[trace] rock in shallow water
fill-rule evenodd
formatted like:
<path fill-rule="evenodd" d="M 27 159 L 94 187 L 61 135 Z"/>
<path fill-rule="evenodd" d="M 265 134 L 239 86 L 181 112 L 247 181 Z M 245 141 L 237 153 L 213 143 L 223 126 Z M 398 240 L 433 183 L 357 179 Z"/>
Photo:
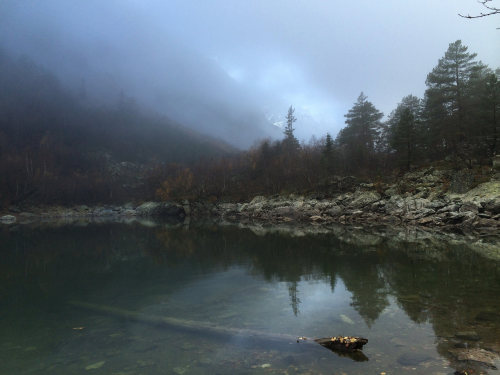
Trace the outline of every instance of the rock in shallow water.
<path fill-rule="evenodd" d="M 85 367 L 85 370 L 93 370 L 98 369 L 104 365 L 105 363 L 105 361 L 100 361 L 93 364 L 89 365 Z"/>
<path fill-rule="evenodd" d="M 498 354 L 482 349 L 478 348 L 464 349 L 461 348 L 457 349 L 452 349 L 448 351 L 455 356 L 458 361 L 473 361 L 478 363 L 489 368 L 496 368 L 495 364 L 500 358 Z"/>
<path fill-rule="evenodd" d="M 476 332 L 472 331 L 463 331 L 461 332 L 457 332 L 455 335 L 455 337 L 463 340 L 474 341 L 479 341 L 480 339 L 479 335 Z"/>
<path fill-rule="evenodd" d="M 500 322 L 500 312 L 488 311 L 483 311 L 479 313 L 478 313 L 475 318 L 476 321 L 491 322 Z"/>
<path fill-rule="evenodd" d="M 401 355 L 400 355 L 397 360 L 398 363 L 404 366 L 415 366 L 421 363 L 428 361 L 432 359 L 433 358 L 428 355 L 419 353 L 405 353 Z"/>
<path fill-rule="evenodd" d="M 353 320 L 344 314 L 341 314 L 340 317 L 343 322 L 349 324 L 353 325 L 356 323 Z"/>

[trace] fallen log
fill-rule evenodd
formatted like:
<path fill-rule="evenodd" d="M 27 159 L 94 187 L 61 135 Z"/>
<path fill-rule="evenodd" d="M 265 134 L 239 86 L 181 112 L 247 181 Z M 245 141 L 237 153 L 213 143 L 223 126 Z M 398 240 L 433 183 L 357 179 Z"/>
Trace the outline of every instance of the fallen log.
<path fill-rule="evenodd" d="M 360 351 L 369 340 L 361 338 L 343 336 L 314 339 L 309 339 L 305 337 L 299 337 L 291 335 L 268 332 L 249 329 L 226 327 L 206 322 L 187 320 L 146 314 L 110 306 L 95 304 L 73 300 L 68 302 L 70 305 L 76 307 L 126 320 L 168 328 L 172 328 L 195 333 L 200 333 L 226 337 L 239 336 L 243 336 L 253 339 L 275 342 L 298 342 L 318 344 L 342 356 L 346 356 L 357 361 L 365 361 L 369 359 Z"/>
<path fill-rule="evenodd" d="M 326 338 L 314 339 L 315 342 L 333 351 L 351 352 L 359 350 L 362 350 L 363 346 L 369 341 L 367 339 L 363 338 L 344 336 L 338 336 L 336 337 Z"/>

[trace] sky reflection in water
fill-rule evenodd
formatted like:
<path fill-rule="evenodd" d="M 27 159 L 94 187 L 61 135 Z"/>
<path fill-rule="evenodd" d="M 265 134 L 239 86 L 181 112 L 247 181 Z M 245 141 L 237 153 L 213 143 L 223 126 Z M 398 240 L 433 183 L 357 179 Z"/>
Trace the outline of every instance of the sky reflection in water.
<path fill-rule="evenodd" d="M 464 347 L 498 352 L 500 348 L 500 268 L 498 263 L 485 258 L 464 243 L 440 241 L 396 241 L 394 236 L 381 237 L 368 232 L 345 229 L 336 234 L 296 237 L 273 233 L 258 235 L 247 229 L 212 226 L 184 228 L 114 224 L 94 224 L 83 227 L 73 226 L 37 228 L 24 227 L 0 233 L 0 282 L 1 314 L 0 373 L 104 374 L 305 373 L 338 373 L 357 374 L 377 373 L 450 374 L 456 369 L 472 368 L 494 374 L 497 370 L 457 360 Z M 215 337 L 150 326 L 67 305 L 70 299 L 137 312 L 145 316 L 164 316 L 211 323 L 224 327 L 245 328 L 268 332 L 315 337 L 343 334 L 367 337 L 369 342 L 363 351 L 370 361 L 356 362 L 319 348 L 313 348 L 293 342 L 273 343 L 256 342 L 243 336 Z M 490 364 L 499 365 L 497 356 Z"/>

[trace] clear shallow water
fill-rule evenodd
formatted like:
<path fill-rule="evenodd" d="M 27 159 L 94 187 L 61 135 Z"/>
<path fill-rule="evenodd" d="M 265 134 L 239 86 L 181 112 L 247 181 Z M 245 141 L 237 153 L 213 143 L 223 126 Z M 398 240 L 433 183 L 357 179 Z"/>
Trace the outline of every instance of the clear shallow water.
<path fill-rule="evenodd" d="M 282 234 L 256 234 L 250 230 L 219 226 L 179 227 L 114 224 L 92 224 L 83 226 L 2 228 L 0 236 L 0 374 L 358 374 L 452 374 L 455 370 L 470 369 L 495 375 L 500 371 L 470 362 L 458 361 L 457 356 L 463 348 L 500 352 L 500 265 L 461 245 L 432 241 L 421 244 L 394 241 L 390 236 L 381 239 L 371 233 L 362 233 L 347 242 L 344 236 L 322 234 L 296 237 Z M 337 355 L 319 346 L 299 344 L 288 340 L 281 342 L 256 341 L 242 335 L 218 336 L 149 325 L 72 305 L 71 300 L 138 313 L 139 317 L 162 316 L 212 323 L 222 327 L 244 328 L 296 336 L 321 337 L 341 334 L 362 336 L 370 339 L 363 352 L 369 360 L 360 362 Z"/>

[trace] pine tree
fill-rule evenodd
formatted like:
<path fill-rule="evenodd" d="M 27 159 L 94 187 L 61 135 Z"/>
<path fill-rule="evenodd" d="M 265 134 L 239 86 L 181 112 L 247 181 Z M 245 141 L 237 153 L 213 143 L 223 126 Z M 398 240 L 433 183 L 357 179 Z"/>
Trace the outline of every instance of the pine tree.
<path fill-rule="evenodd" d="M 377 110 L 371 102 L 367 101 L 367 98 L 362 92 L 353 107 L 348 112 L 345 116 L 347 126 L 340 131 L 337 137 L 337 143 L 345 150 L 346 156 L 354 167 L 367 166 L 381 139 L 380 137 L 383 126 L 381 120 L 383 113 Z"/>
<path fill-rule="evenodd" d="M 334 160 L 334 143 L 332 138 L 330 134 L 328 132 L 325 139 L 325 143 L 322 152 L 321 162 L 323 167 L 328 173 L 332 173 L 333 172 Z"/>
<path fill-rule="evenodd" d="M 485 67 L 475 60 L 477 54 L 467 52 L 468 48 L 462 44 L 460 40 L 450 44 L 444 56 L 439 60 L 437 65 L 427 77 L 426 83 L 428 87 L 425 94 L 426 98 L 426 110 L 429 121 L 429 126 L 433 128 L 431 132 L 433 146 L 437 146 L 452 154 L 467 158 L 470 151 L 470 121 L 471 116 L 469 112 L 471 107 L 468 102 L 467 93 L 469 83 L 471 78 Z"/>
<path fill-rule="evenodd" d="M 485 69 L 482 75 L 473 78 L 470 89 L 469 88 L 468 96 L 470 103 L 474 108 L 472 134 L 474 142 L 474 153 L 476 158 L 483 159 L 490 158 L 498 153 L 500 130 L 500 70 L 494 72 L 489 69 Z"/>
<path fill-rule="evenodd" d="M 297 151 L 300 147 L 299 143 L 297 139 L 294 135 L 294 129 L 293 125 L 297 120 L 294 114 L 295 109 L 290 105 L 286 118 L 286 125 L 284 131 L 285 138 L 283 141 L 286 150 L 290 152 Z"/>
<path fill-rule="evenodd" d="M 485 84 L 483 107 L 484 105 L 483 115 L 486 120 L 486 129 L 488 129 L 486 134 L 489 151 L 489 156 L 500 155 L 500 69 L 497 69 L 496 72 L 488 75 Z"/>
<path fill-rule="evenodd" d="M 395 110 L 390 114 L 387 122 L 389 127 L 388 132 L 388 138 L 389 146 L 396 152 L 396 156 L 405 166 L 408 171 L 411 167 L 411 164 L 414 162 L 415 154 L 418 143 L 418 138 L 421 131 L 420 127 L 422 123 L 422 105 L 420 99 L 412 95 L 408 95 L 402 99 Z"/>

